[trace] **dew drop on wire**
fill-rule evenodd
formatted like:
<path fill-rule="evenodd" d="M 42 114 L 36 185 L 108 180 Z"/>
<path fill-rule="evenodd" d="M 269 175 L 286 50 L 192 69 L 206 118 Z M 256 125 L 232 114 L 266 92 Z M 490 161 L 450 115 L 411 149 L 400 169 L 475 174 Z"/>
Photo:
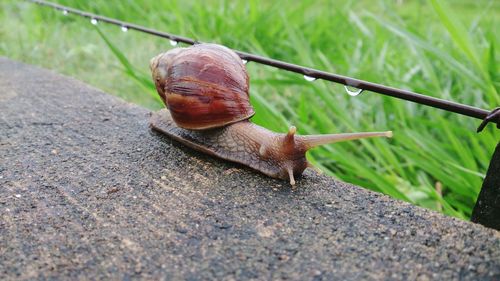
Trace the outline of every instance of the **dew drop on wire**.
<path fill-rule="evenodd" d="M 124 26 L 122 26 L 121 29 L 123 32 L 127 32 L 128 31 L 128 27 Z"/>
<path fill-rule="evenodd" d="M 68 15 L 69 12 L 66 10 L 64 10 L 62 11 L 63 15 Z"/>
<path fill-rule="evenodd" d="M 174 40 L 170 40 L 170 45 L 173 46 L 177 46 L 178 42 Z"/>
<path fill-rule="evenodd" d="M 98 22 L 97 19 L 93 18 L 91 20 L 91 24 L 96 25 L 97 25 Z"/>
<path fill-rule="evenodd" d="M 303 76 L 306 81 L 312 82 L 316 80 L 317 78 L 305 75 Z"/>
<path fill-rule="evenodd" d="M 345 89 L 348 95 L 349 94 L 351 96 L 356 96 L 360 95 L 363 91 L 363 89 L 356 88 L 354 87 L 344 86 Z"/>

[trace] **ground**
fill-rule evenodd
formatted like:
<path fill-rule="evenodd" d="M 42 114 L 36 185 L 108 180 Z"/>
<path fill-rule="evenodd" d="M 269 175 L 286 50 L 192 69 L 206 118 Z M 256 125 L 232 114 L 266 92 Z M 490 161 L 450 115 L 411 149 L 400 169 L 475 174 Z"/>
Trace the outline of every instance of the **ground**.
<path fill-rule="evenodd" d="M 0 279 L 108 279 L 153 278 L 201 280 L 210 279 L 238 279 L 349 280 L 372 279 L 467 280 L 500 278 L 500 235 L 497 231 L 430 211 L 308 171 L 293 190 L 286 181 L 271 179 L 246 168 L 202 155 L 150 130 L 148 126 L 148 110 L 122 101 L 76 80 L 0 57 Z"/>

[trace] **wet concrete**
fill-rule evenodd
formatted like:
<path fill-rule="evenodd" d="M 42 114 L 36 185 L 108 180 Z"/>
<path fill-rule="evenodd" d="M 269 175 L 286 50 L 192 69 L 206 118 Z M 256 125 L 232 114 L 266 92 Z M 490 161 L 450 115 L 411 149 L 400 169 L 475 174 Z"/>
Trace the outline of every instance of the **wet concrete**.
<path fill-rule="evenodd" d="M 287 182 L 268 178 L 249 169 L 199 154 L 150 130 L 148 126 L 148 110 L 124 102 L 76 80 L 0 57 L 0 279 L 150 279 L 229 280 L 252 279 L 331 280 L 387 279 L 448 280 L 500 279 L 500 235 L 497 231 L 416 207 L 309 171 L 298 183 L 296 190 L 291 190 Z"/>

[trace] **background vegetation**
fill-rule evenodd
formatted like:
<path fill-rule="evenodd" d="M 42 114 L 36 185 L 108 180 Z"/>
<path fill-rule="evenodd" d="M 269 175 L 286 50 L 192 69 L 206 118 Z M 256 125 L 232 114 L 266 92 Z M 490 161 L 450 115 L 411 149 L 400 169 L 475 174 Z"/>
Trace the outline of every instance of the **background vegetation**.
<path fill-rule="evenodd" d="M 233 48 L 295 63 L 464 103 L 488 109 L 500 105 L 498 64 L 500 1 L 457 0 L 445 2 L 435 0 L 391 1 L 173 1 L 81 1 L 59 0 L 58 3 L 208 42 L 220 43 Z M 327 173 L 346 181 L 461 218 L 469 218 L 492 153 L 500 134 L 492 125 L 479 135 L 474 132 L 480 121 L 367 92 L 357 97 L 349 97 L 342 86 L 321 81 L 308 82 L 301 76 L 249 62 L 247 66 L 251 77 L 251 96 L 257 112 L 253 121 L 278 131 L 285 131 L 289 124 L 297 125 L 300 134 L 383 130 L 392 129 L 396 136 L 391 140 L 381 139 L 337 144 L 313 150 L 308 157 Z M 0 3 L 0 55 L 48 68 L 77 78 L 132 102 L 154 109 L 160 108 L 149 79 L 148 61 L 153 56 L 170 48 L 169 41 L 131 31 L 122 33 L 119 27 L 99 23 L 98 28 L 103 36 L 87 20 L 21 1 L 7 0 Z"/>

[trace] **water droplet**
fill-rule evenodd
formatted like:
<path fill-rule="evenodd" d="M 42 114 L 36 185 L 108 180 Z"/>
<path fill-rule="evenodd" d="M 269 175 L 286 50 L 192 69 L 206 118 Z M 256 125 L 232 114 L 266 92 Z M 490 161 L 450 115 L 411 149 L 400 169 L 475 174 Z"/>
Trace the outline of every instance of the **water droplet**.
<path fill-rule="evenodd" d="M 248 60 L 242 59 L 243 64 L 247 64 L 248 62 Z"/>
<path fill-rule="evenodd" d="M 121 26 L 121 30 L 124 32 L 127 32 L 128 31 L 128 27 L 124 26 Z"/>
<path fill-rule="evenodd" d="M 360 95 L 363 91 L 363 89 L 356 88 L 354 87 L 344 86 L 345 89 L 347 93 L 351 96 L 356 96 Z"/>
<path fill-rule="evenodd" d="M 170 40 L 170 44 L 171 46 L 175 46 L 179 43 L 178 42 L 174 40 Z"/>
<path fill-rule="evenodd" d="M 66 10 L 64 10 L 62 11 L 63 15 L 68 15 L 69 12 Z"/>
<path fill-rule="evenodd" d="M 93 18 L 91 20 L 91 24 L 96 25 L 97 25 L 98 22 L 97 19 Z"/>
<path fill-rule="evenodd" d="M 306 81 L 312 82 L 316 80 L 317 78 L 305 75 L 303 76 Z"/>

